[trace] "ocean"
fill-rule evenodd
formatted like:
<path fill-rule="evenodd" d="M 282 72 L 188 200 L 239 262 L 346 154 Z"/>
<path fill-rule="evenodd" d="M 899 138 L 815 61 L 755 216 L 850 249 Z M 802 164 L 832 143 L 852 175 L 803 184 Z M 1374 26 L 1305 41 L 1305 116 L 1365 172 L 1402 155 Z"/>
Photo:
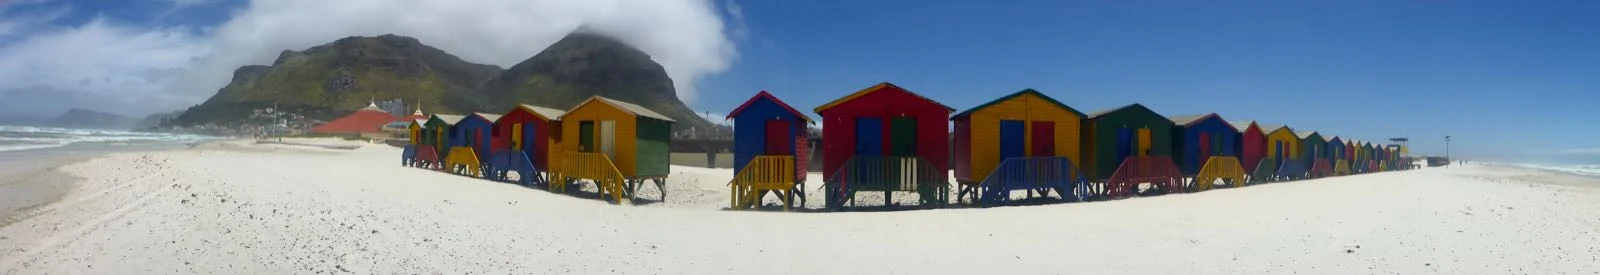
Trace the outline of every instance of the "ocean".
<path fill-rule="evenodd" d="M 1509 165 L 1545 170 L 1572 174 L 1590 177 L 1600 178 L 1600 164 L 1551 164 L 1529 163 L 1510 163 Z"/>
<path fill-rule="evenodd" d="M 215 138 L 206 136 L 182 134 L 152 133 L 109 130 L 79 129 L 25 126 L 0 125 L 0 152 L 54 150 L 64 150 L 99 151 L 105 149 L 112 151 L 144 147 L 166 147 L 213 139 Z"/>

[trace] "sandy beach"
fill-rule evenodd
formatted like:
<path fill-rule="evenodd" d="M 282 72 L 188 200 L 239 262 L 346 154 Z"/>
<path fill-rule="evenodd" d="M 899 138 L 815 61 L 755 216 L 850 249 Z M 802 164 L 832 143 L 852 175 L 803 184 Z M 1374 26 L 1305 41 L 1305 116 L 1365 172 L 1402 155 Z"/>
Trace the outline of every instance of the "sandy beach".
<path fill-rule="evenodd" d="M 1595 274 L 1600 271 L 1600 180 L 1520 168 L 1478 165 L 1361 175 L 1115 201 L 1007 207 L 880 212 L 798 213 L 725 211 L 730 170 L 674 167 L 666 201 L 625 206 L 512 185 L 399 166 L 399 150 L 377 144 L 346 150 L 239 141 L 213 143 L 185 150 L 112 154 L 57 168 L 78 181 L 59 201 L 32 209 L 0 230 L 0 274 L 108 273 L 297 274 L 325 273 L 654 274 L 970 274 L 994 272 L 1022 274 Z M 652 185 L 641 196 L 657 197 Z"/>

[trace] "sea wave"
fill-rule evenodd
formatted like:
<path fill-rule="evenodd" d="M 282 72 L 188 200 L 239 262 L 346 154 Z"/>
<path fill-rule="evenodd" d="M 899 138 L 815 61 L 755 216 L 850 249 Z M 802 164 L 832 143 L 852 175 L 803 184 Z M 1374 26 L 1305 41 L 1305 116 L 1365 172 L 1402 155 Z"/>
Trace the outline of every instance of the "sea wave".
<path fill-rule="evenodd" d="M 1510 165 L 1529 168 L 1568 173 L 1586 176 L 1600 177 L 1600 165 L 1591 164 L 1581 165 L 1544 164 L 1522 163 L 1514 163 Z"/>
<path fill-rule="evenodd" d="M 81 129 L 26 126 L 0 125 L 0 151 L 9 151 L 28 150 L 61 147 L 81 143 L 98 143 L 113 146 L 122 146 L 144 144 L 175 143 L 214 139 L 206 136 L 181 134 L 135 132 L 111 130 Z"/>

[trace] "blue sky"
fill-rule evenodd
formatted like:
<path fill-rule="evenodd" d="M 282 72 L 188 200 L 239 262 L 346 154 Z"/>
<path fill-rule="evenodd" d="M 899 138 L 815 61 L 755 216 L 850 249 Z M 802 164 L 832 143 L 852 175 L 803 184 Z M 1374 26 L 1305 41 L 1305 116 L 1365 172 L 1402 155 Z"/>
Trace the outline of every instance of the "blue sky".
<path fill-rule="evenodd" d="M 975 5 L 967 1 L 933 1 L 918 5 L 849 1 L 740 1 L 751 35 L 741 43 L 741 57 L 729 71 L 706 80 L 697 109 L 729 110 L 757 90 L 767 90 L 798 107 L 807 109 L 881 81 L 890 81 L 962 110 L 1024 88 L 1035 88 L 1085 112 L 1139 102 L 1165 115 L 1217 112 L 1230 119 L 1253 119 L 1366 140 L 1410 135 L 1417 153 L 1443 153 L 1443 135 L 1453 135 L 1452 153 L 1499 157 L 1600 148 L 1600 107 L 1600 1 L 1136 1 L 1012 1 L 1005 5 Z"/>
<path fill-rule="evenodd" d="M 409 35 L 471 61 L 510 67 L 580 23 L 606 29 L 650 53 L 669 70 L 696 110 L 724 114 L 759 90 L 767 90 L 804 110 L 881 81 L 892 82 L 963 110 L 1025 88 L 1037 89 L 1085 112 L 1140 102 L 1167 116 L 1217 112 L 1230 119 L 1252 119 L 1365 140 L 1410 136 L 1417 153 L 1442 153 L 1442 136 L 1454 135 L 1454 154 L 1501 158 L 1586 157 L 1600 162 L 1600 127 L 1591 121 L 1600 113 L 1600 20 L 1600 1 L 1013 1 L 997 4 L 962 1 L 686 1 L 360 0 L 338 1 L 302 0 L 0 0 L 0 102 L 0 107 L 16 110 L 59 102 L 129 106 L 129 114 L 181 108 L 210 96 L 240 64 L 268 64 L 281 50 L 299 50 L 350 35 Z"/>

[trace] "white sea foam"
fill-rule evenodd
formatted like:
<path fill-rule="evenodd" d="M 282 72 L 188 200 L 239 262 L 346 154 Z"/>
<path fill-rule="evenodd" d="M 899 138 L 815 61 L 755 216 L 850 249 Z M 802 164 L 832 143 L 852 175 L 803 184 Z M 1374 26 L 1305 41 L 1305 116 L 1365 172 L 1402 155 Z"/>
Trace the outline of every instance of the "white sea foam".
<path fill-rule="evenodd" d="M 60 147 L 80 143 L 102 143 L 109 146 L 121 146 L 156 143 L 168 143 L 194 141 L 210 139 L 204 136 L 180 134 L 133 132 L 125 131 L 22 126 L 0 125 L 0 151 L 10 151 L 27 150 Z"/>
<path fill-rule="evenodd" d="M 1600 177 L 1600 165 L 1591 164 L 1585 165 L 1542 164 L 1524 163 L 1514 163 L 1509 165 L 1511 165 L 1530 168 L 1567 173 L 1588 176 Z"/>

